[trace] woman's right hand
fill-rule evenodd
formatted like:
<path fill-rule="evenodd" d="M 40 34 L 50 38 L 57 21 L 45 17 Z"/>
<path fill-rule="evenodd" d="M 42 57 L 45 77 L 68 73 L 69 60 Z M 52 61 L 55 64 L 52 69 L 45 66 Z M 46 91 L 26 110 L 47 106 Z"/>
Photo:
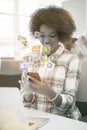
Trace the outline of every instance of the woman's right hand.
<path fill-rule="evenodd" d="M 23 95 L 24 101 L 23 103 L 25 107 L 29 107 L 33 99 L 33 92 L 32 91 L 28 93 L 26 93 Z"/>

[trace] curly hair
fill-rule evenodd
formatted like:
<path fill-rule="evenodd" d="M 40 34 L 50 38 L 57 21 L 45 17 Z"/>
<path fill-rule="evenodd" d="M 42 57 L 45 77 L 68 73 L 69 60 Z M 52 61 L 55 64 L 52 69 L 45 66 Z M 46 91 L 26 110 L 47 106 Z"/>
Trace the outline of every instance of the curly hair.
<path fill-rule="evenodd" d="M 76 29 L 75 23 L 74 22 L 71 16 L 68 11 L 67 11 L 64 9 L 60 7 L 54 6 L 50 5 L 52 6 L 49 6 L 45 8 L 41 8 L 37 10 L 31 15 L 31 19 L 29 24 L 30 30 L 30 31 L 34 36 L 34 32 L 36 31 L 40 31 L 40 26 L 42 25 L 46 25 L 54 29 L 55 29 L 58 34 L 58 35 L 60 42 L 64 42 L 65 40 L 65 42 L 70 40 L 71 36 Z"/>

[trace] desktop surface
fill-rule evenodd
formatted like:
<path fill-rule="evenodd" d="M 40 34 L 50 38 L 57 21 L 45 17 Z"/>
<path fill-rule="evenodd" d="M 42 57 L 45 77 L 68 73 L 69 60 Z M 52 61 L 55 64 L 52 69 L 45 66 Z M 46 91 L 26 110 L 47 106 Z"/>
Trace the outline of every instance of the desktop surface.
<path fill-rule="evenodd" d="M 37 129 L 40 130 L 84 130 L 82 129 L 87 130 L 87 123 L 81 121 L 75 120 L 60 116 L 52 114 L 51 114 L 37 110 L 32 109 L 32 108 L 30 109 L 26 107 L 24 108 L 20 97 L 20 93 L 18 88 L 10 88 L 0 87 L 0 122 L 1 128 L 3 121 L 2 123 L 3 115 L 2 111 L 3 112 L 5 112 L 9 111 L 7 112 L 11 111 L 15 113 L 16 111 L 18 115 L 16 119 L 22 120 L 21 119 L 23 120 L 21 121 L 25 120 L 25 123 L 28 123 L 28 120 L 31 118 L 29 117 L 42 118 L 49 118 L 49 120 L 46 124 L 39 128 Z M 27 125 L 25 129 L 10 129 L 13 130 L 30 130 L 32 129 L 27 129 Z M 10 125 L 11 125 L 11 120 L 9 121 Z M 4 114 L 4 116 L 7 118 L 5 114 L 5 113 Z M 18 127 L 20 126 L 17 123 Z M 11 130 L 9 129 L 4 129 L 7 130 Z M 14 118 L 12 115 L 12 119 Z M 23 121 L 22 124 L 24 123 Z M 19 117 L 20 115 L 20 119 Z M 4 121 L 6 121 L 5 119 Z M 2 130 L 4 130 L 3 128 Z"/>
<path fill-rule="evenodd" d="M 29 130 L 26 122 L 27 121 L 26 118 L 24 110 L 24 107 L 21 100 L 19 89 L 15 87 L 0 87 L 0 130 Z"/>
<path fill-rule="evenodd" d="M 35 110 L 31 108 L 32 109 L 26 108 L 25 107 L 25 112 L 28 119 L 31 115 L 31 117 L 40 117 L 49 118 L 50 119 L 48 123 L 38 129 L 41 130 L 84 130 L 82 129 L 87 130 L 87 123 L 81 121 L 75 120 L 68 118 L 52 114 L 51 114 L 37 110 Z"/>

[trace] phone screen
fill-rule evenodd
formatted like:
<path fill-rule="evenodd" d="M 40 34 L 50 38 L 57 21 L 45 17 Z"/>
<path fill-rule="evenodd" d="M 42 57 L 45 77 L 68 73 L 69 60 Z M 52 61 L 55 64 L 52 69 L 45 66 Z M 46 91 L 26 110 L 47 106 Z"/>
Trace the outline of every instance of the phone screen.
<path fill-rule="evenodd" d="M 37 80 L 41 81 L 41 79 L 38 73 L 36 72 L 28 72 L 27 74 L 32 77 L 37 79 Z"/>

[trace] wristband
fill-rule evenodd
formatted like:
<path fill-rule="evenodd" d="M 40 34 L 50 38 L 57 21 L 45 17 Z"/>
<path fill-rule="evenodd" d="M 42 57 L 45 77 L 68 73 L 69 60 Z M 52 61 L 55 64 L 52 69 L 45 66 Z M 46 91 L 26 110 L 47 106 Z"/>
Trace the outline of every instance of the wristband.
<path fill-rule="evenodd" d="M 31 101 L 26 101 L 25 97 L 23 95 L 24 102 L 29 102 L 31 105 L 34 101 L 35 99 L 35 95 L 34 93 Z"/>
<path fill-rule="evenodd" d="M 52 99 L 50 99 L 48 98 L 49 101 L 52 102 L 58 97 L 58 92 L 57 92 L 55 97 Z"/>

